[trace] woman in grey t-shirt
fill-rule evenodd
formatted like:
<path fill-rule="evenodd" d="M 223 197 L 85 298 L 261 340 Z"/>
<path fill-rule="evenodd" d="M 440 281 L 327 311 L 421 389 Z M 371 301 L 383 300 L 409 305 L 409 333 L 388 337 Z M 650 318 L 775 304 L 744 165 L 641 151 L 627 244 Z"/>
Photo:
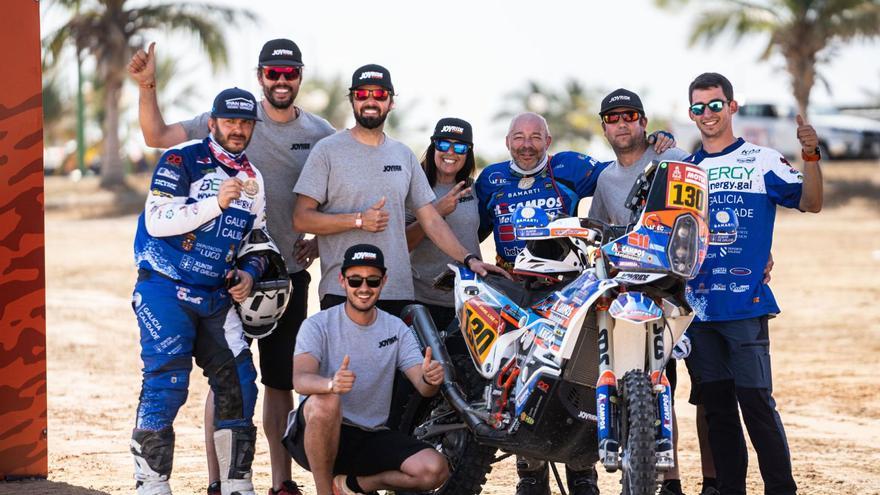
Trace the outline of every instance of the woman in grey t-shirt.
<path fill-rule="evenodd" d="M 478 236 L 479 218 L 477 201 L 471 189 L 475 167 L 472 128 L 468 122 L 457 118 L 443 118 L 437 122 L 431 141 L 421 161 L 422 167 L 437 198 L 434 204 L 461 243 L 469 252 L 480 253 Z M 428 308 L 438 329 L 445 329 L 455 318 L 453 293 L 433 288 L 434 279 L 447 269 L 447 264 L 455 263 L 429 240 L 414 216 L 407 212 L 407 243 L 410 250 L 415 296 L 415 300 Z"/>

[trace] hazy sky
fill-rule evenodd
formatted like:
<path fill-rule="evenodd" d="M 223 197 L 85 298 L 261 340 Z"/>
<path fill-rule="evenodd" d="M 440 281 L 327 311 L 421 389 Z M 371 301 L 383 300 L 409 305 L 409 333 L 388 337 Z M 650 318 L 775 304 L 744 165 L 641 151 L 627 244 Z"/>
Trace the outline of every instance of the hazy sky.
<path fill-rule="evenodd" d="M 254 71 L 259 50 L 266 40 L 282 36 L 295 40 L 303 51 L 307 74 L 342 75 L 348 82 L 354 69 L 366 63 L 379 63 L 390 69 L 397 93 L 396 107 L 407 111 L 407 135 L 399 136 L 415 147 L 423 146 L 436 119 L 454 115 L 472 121 L 477 149 L 493 158 L 503 157 L 507 122 L 492 118 L 504 105 L 503 97 L 533 79 L 557 88 L 572 76 L 588 87 L 608 91 L 623 86 L 640 93 L 649 116 L 686 118 L 687 86 L 695 75 L 709 70 L 723 73 L 733 82 L 737 99 L 791 99 L 788 76 L 778 56 L 765 63 L 756 61 L 767 41 L 755 38 L 735 44 L 724 38 L 710 48 L 686 45 L 695 5 L 676 12 L 658 10 L 650 0 L 599 2 L 450 0 L 443 2 L 397 1 L 370 2 L 257 0 L 233 2 L 214 0 L 208 3 L 247 6 L 261 16 L 257 26 L 227 27 L 232 59 L 228 70 L 213 76 L 191 40 L 178 38 L 172 41 L 157 32 L 161 55 L 182 54 L 190 80 L 198 82 L 200 98 L 193 107 L 207 110 L 218 90 L 234 85 L 258 92 Z M 830 95 L 821 85 L 813 89 L 813 101 L 819 104 L 864 102 L 867 90 L 880 94 L 880 43 L 858 42 L 845 46 L 823 71 L 834 93 Z M 165 116 L 169 122 L 188 117 L 188 113 L 169 110 Z"/>

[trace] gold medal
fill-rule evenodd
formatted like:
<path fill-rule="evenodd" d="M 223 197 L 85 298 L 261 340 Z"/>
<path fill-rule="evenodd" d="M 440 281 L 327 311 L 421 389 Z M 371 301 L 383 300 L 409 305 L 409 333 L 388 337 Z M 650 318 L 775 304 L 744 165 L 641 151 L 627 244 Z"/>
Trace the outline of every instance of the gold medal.
<path fill-rule="evenodd" d="M 522 190 L 524 190 L 528 189 L 532 187 L 535 181 L 534 177 L 524 177 L 519 180 L 518 184 L 518 188 Z"/>
<path fill-rule="evenodd" d="M 252 197 L 256 196 L 259 192 L 259 185 L 256 179 L 249 179 L 244 182 L 243 189 L 248 196 Z"/>

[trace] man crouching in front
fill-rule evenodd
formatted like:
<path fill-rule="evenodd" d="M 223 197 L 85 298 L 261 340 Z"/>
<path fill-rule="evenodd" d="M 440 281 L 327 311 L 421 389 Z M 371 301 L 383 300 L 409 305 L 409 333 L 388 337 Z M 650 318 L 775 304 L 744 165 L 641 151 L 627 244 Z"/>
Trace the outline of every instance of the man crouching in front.
<path fill-rule="evenodd" d="M 315 314 L 303 322 L 295 347 L 293 381 L 295 392 L 304 397 L 291 420 L 296 422 L 289 426 L 285 441 L 295 461 L 313 474 L 317 495 L 346 495 L 371 493 L 378 490 L 423 491 L 432 490 L 443 484 L 449 476 L 447 460 L 428 444 L 386 427 L 395 370 L 400 369 L 422 396 L 429 397 L 437 393 L 444 379 L 444 369 L 438 361 L 432 359 L 430 346 L 423 355 L 414 336 L 400 319 L 375 307 L 386 280 L 383 254 L 376 246 L 360 243 L 346 250 L 338 281 L 345 290 L 346 302 Z"/>

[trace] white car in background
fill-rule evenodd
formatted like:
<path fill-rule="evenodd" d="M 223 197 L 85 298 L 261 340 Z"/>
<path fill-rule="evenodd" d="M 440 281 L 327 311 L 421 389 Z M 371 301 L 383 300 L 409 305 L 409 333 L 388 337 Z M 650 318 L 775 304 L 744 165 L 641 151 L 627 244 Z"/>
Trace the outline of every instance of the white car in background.
<path fill-rule="evenodd" d="M 811 113 L 807 120 L 816 130 L 819 137 L 822 156 L 833 159 L 880 159 L 880 121 L 857 116 L 843 114 L 832 111 L 818 109 Z M 751 102 L 739 105 L 739 110 L 733 120 L 735 134 L 755 144 L 775 149 L 790 158 L 800 157 L 800 145 L 796 137 L 796 109 L 792 106 L 771 103 Z M 675 137 L 683 149 L 691 151 L 698 149 L 700 145 L 699 133 L 693 123 L 689 121 L 688 125 L 676 126 Z"/>

